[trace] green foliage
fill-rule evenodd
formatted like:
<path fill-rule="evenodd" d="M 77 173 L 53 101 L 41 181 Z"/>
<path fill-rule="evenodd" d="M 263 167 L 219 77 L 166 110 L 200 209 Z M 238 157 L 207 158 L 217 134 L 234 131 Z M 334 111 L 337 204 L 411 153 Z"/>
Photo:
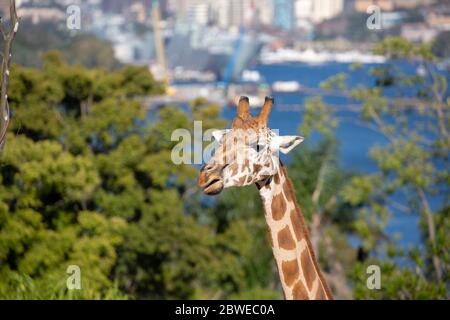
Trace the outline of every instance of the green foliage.
<path fill-rule="evenodd" d="M 213 224 L 216 232 L 223 235 L 223 244 L 227 253 L 240 252 L 236 267 L 237 277 L 234 283 L 235 288 L 229 298 L 234 299 L 265 299 L 269 296 L 281 298 L 281 289 L 279 285 L 278 275 L 267 235 L 267 231 L 259 194 L 254 186 L 236 189 L 232 188 L 224 190 L 213 206 L 206 208 L 208 222 Z"/>
<path fill-rule="evenodd" d="M 354 295 L 356 299 L 367 299 L 384 300 L 388 299 L 403 300 L 416 300 L 439 299 L 447 299 L 447 290 L 444 283 L 440 283 L 429 281 L 422 275 L 420 269 L 415 272 L 406 268 L 401 267 L 392 262 L 382 262 L 374 260 L 364 263 L 358 263 L 353 270 L 352 279 L 355 284 L 354 291 Z M 366 284 L 368 275 L 365 271 L 370 264 L 380 265 L 381 277 L 381 289 L 368 290 Z"/>
<path fill-rule="evenodd" d="M 350 230 L 359 237 L 364 252 L 372 253 L 370 263 L 355 265 L 351 277 L 354 286 L 353 293 L 356 299 L 444 299 L 448 296 L 449 270 L 448 200 L 449 182 L 447 171 L 449 164 L 450 137 L 448 131 L 450 116 L 447 94 L 447 79 L 434 71 L 432 65 L 436 60 L 428 45 L 414 44 L 398 37 L 388 37 L 376 46 L 375 53 L 398 59 L 412 60 L 425 66 L 426 74 L 420 76 L 407 74 L 390 64 L 370 69 L 370 75 L 375 78 L 374 85 L 347 88 L 345 75 L 335 75 L 321 86 L 328 90 L 340 90 L 360 103 L 361 107 L 358 111 L 361 119 L 367 126 L 386 137 L 386 144 L 371 146 L 369 155 L 376 163 L 379 171 L 369 174 L 354 174 L 341 188 L 340 194 L 345 209 L 351 212 Z M 397 214 L 415 214 L 420 216 L 420 228 L 424 249 L 397 247 L 394 239 L 387 236 L 386 227 L 393 212 Z M 330 122 L 337 121 L 331 106 L 325 106 L 316 98 L 317 109 L 306 107 L 305 124 L 309 132 L 312 128 L 327 137 L 332 135 Z M 367 290 L 365 282 L 367 275 L 365 271 L 368 264 L 380 265 L 382 272 L 382 290 Z M 389 94 L 394 89 L 411 93 L 396 97 Z M 374 259 L 381 254 L 386 259 Z M 436 195 L 445 199 L 436 201 Z M 434 206 L 429 205 L 434 198 Z M 404 266 L 399 265 L 400 258 Z"/>
<path fill-rule="evenodd" d="M 65 58 L 74 64 L 78 64 L 90 68 L 97 67 L 107 69 L 114 69 L 120 67 L 120 63 L 114 58 L 114 52 L 111 44 L 106 41 L 101 40 L 92 35 L 81 33 L 72 34 L 63 23 L 45 22 L 34 24 L 30 21 L 24 20 L 21 23 L 20 32 L 18 32 L 14 43 L 14 61 L 21 65 L 29 67 L 38 67 L 42 66 L 41 55 L 51 50 L 56 50 L 62 53 Z"/>
<path fill-rule="evenodd" d="M 253 225 L 237 217 L 225 224 L 203 210 L 195 188 L 197 169 L 190 165 L 174 166 L 171 160 L 171 134 L 174 129 L 191 127 L 192 121 L 206 118 L 202 129 L 226 126 L 219 117 L 220 107 L 201 99 L 193 101 L 189 113 L 172 106 L 164 106 L 156 110 L 146 110 L 142 103 L 144 97 L 163 92 L 162 84 L 156 83 L 146 68 L 130 66 L 110 72 L 67 65 L 60 53 L 50 52 L 44 56 L 44 68 L 36 69 L 14 66 L 10 92 L 11 109 L 15 112 L 2 159 L 0 171 L 0 298 L 58 299 L 187 298 L 224 298 L 238 295 L 259 298 L 275 296 L 272 290 L 254 288 L 261 285 L 258 273 L 266 274 L 260 265 L 271 267 L 271 252 L 264 256 L 264 264 L 254 260 L 254 251 L 259 246 L 266 246 L 265 239 L 254 242 L 251 235 Z M 82 289 L 70 291 L 66 288 L 66 269 L 70 264 L 81 267 Z M 263 222 L 258 215 L 259 226 Z M 257 273 L 253 279 L 248 275 Z"/>
<path fill-rule="evenodd" d="M 434 57 L 430 50 L 430 44 L 415 44 L 403 38 L 399 37 L 386 37 L 383 41 L 377 44 L 374 50 L 374 54 L 384 55 L 391 58 L 399 58 L 410 59 L 415 58 L 429 60 L 433 60 Z"/>
<path fill-rule="evenodd" d="M 305 101 L 305 112 L 304 116 L 303 121 L 299 129 L 302 134 L 308 135 L 314 130 L 324 135 L 330 140 L 333 134 L 333 130 L 337 127 L 338 123 L 336 118 L 329 111 L 326 105 L 320 97 L 313 97 L 309 98 Z"/>

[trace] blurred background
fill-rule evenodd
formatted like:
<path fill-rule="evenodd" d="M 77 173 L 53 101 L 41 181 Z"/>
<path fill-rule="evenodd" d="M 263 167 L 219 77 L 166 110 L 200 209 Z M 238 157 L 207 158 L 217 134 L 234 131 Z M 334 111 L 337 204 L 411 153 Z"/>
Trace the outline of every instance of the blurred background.
<path fill-rule="evenodd" d="M 13 47 L 13 64 L 9 92 L 12 121 L 0 161 L 0 299 L 282 299 L 282 292 L 268 239 L 258 191 L 253 187 L 226 190 L 215 198 L 206 197 L 196 188 L 197 165 L 175 165 L 171 160 L 173 129 L 185 128 L 193 132 L 195 120 L 201 120 L 203 129 L 228 127 L 235 114 L 235 101 L 241 95 L 248 95 L 255 114 L 268 94 L 276 98 L 269 125 L 284 135 L 299 134 L 307 138 L 295 151 L 284 158 L 324 273 L 337 299 L 448 299 L 450 256 L 449 182 L 450 108 L 448 89 L 450 66 L 450 1 L 424 0 L 24 0 L 16 2 L 21 22 Z M 66 286 L 68 265 L 80 266 L 82 289 L 70 291 Z M 367 287 L 367 266 L 378 265 L 381 270 L 381 289 Z M 0 13 L 5 24 L 9 18 L 9 0 L 0 0 Z"/>

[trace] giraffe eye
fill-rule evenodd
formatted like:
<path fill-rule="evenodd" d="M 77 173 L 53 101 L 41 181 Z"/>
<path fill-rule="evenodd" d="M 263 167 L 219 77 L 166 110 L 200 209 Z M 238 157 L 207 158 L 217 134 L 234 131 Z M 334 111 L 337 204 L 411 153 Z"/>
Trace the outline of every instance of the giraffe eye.
<path fill-rule="evenodd" d="M 259 140 L 256 141 L 250 144 L 250 147 L 254 150 L 259 153 L 261 151 L 263 151 L 265 147 L 265 143 L 263 141 Z"/>

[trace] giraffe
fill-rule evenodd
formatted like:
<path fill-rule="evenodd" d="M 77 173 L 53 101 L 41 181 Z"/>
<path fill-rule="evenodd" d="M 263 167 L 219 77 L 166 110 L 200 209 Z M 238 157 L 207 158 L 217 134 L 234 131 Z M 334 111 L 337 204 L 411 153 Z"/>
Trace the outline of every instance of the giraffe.
<path fill-rule="evenodd" d="M 212 157 L 201 169 L 197 183 L 206 195 L 218 195 L 224 188 L 256 184 L 262 200 L 268 232 L 268 236 L 271 244 L 285 298 L 289 300 L 329 300 L 334 299 L 319 267 L 300 208 L 297 204 L 292 184 L 288 177 L 286 169 L 278 156 L 278 152 L 287 153 L 303 141 L 303 137 L 297 136 L 280 136 L 274 131 L 267 127 L 268 118 L 274 102 L 273 98 L 267 96 L 259 115 L 255 117 L 251 116 L 249 111 L 250 107 L 249 98 L 242 96 L 239 101 L 237 109 L 237 115 L 233 121 L 231 129 L 214 131 L 212 135 L 218 144 Z"/>

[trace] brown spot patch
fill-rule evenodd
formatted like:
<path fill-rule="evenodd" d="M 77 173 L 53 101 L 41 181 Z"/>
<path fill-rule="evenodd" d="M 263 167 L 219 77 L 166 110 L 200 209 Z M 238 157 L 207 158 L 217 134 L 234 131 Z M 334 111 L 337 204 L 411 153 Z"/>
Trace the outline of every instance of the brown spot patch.
<path fill-rule="evenodd" d="M 301 281 L 299 280 L 298 280 L 293 288 L 292 292 L 293 294 L 293 299 L 296 300 L 309 300 L 309 297 L 305 287 Z"/>
<path fill-rule="evenodd" d="M 245 182 L 249 183 L 253 180 L 252 176 L 248 176 L 247 181 Z"/>
<path fill-rule="evenodd" d="M 296 210 L 295 208 L 291 210 L 290 217 L 291 221 L 297 241 L 300 241 L 305 237 L 303 232 L 303 228 L 300 216 Z"/>
<path fill-rule="evenodd" d="M 297 259 L 289 261 L 283 261 L 281 267 L 284 279 L 285 282 L 288 287 L 292 286 L 299 275 L 299 271 Z"/>
<path fill-rule="evenodd" d="M 278 232 L 278 241 L 279 247 L 280 247 L 287 250 L 291 250 L 295 249 L 296 245 L 296 244 L 291 234 L 288 226 L 287 226 L 282 229 L 282 230 Z"/>
<path fill-rule="evenodd" d="M 234 163 L 229 166 L 229 170 L 231 170 L 232 175 L 236 175 L 238 171 L 238 165 L 235 163 Z"/>
<path fill-rule="evenodd" d="M 306 283 L 310 291 L 312 288 L 312 286 L 316 276 L 314 272 L 314 265 L 311 260 L 311 257 L 309 253 L 307 248 L 305 248 L 301 254 L 300 261 L 301 259 L 301 266 Z"/>
<path fill-rule="evenodd" d="M 254 172 L 259 172 L 261 170 L 262 166 L 257 164 L 254 164 L 253 167 Z"/>
<path fill-rule="evenodd" d="M 280 184 L 280 177 L 278 173 L 276 175 L 275 173 L 274 180 L 275 184 L 278 184 L 276 185 Z"/>
<path fill-rule="evenodd" d="M 283 195 L 280 193 L 273 197 L 273 198 L 271 206 L 272 216 L 274 220 L 278 220 L 282 219 L 285 213 L 286 209 L 286 204 Z"/>
<path fill-rule="evenodd" d="M 241 186 L 242 185 L 246 182 L 246 177 L 244 176 L 245 177 L 241 177 L 238 182 Z"/>

